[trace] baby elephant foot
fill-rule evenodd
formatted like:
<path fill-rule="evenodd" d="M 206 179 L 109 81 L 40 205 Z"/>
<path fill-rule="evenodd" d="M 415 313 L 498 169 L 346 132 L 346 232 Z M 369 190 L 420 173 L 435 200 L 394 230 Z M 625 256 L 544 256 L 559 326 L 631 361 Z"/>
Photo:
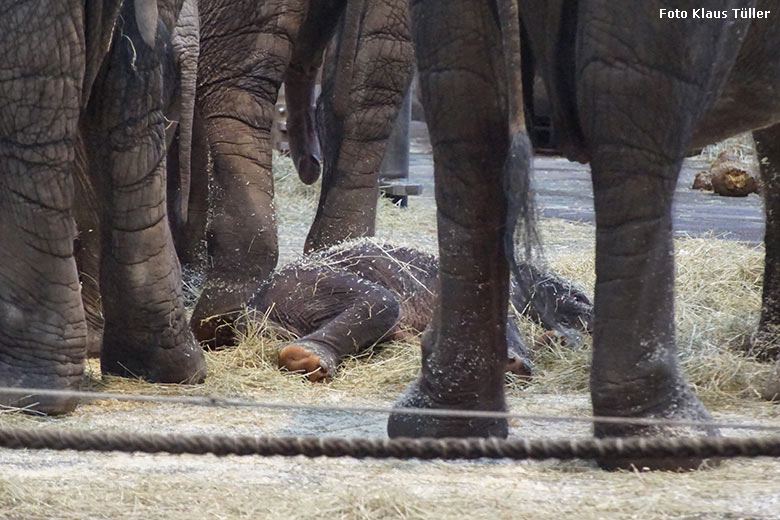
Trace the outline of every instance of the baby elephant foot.
<path fill-rule="evenodd" d="M 447 437 L 495 437 L 506 438 L 508 434 L 508 424 L 506 418 L 489 418 L 473 417 L 420 415 L 401 412 L 394 412 L 388 419 L 387 431 L 390 438 L 405 437 L 411 437 L 415 438 L 428 437 L 440 438 Z M 503 395 L 485 402 L 480 401 L 467 403 L 460 402 L 452 405 L 444 405 L 431 398 L 424 389 L 425 385 L 422 378 L 418 378 L 406 391 L 396 404 L 395 408 L 436 409 L 453 409 L 465 411 L 482 410 L 493 410 L 499 412 L 505 411 Z"/>
<path fill-rule="evenodd" d="M 719 431 L 714 427 L 691 425 L 652 425 L 612 424 L 596 422 L 594 426 L 594 433 L 597 438 L 614 437 L 662 437 L 666 438 L 698 436 L 720 436 Z M 703 405 L 687 386 L 682 386 L 681 390 L 666 402 L 644 412 L 642 418 L 676 421 L 712 421 L 711 416 Z M 650 457 L 639 459 L 603 459 L 598 461 L 602 469 L 612 470 L 619 469 L 634 470 L 690 471 L 699 469 L 706 462 L 703 457 L 692 456 L 690 457 Z M 710 466 L 718 463 L 717 459 L 705 460 Z"/>
<path fill-rule="evenodd" d="M 506 371 L 526 378 L 530 379 L 533 373 L 533 365 L 531 361 L 529 352 L 523 340 L 515 321 L 510 318 L 507 322 L 506 336 L 507 338 L 507 350 L 508 354 L 507 359 Z"/>
<path fill-rule="evenodd" d="M 303 372 L 311 382 L 325 382 L 331 380 L 340 361 L 339 356 L 332 350 L 322 344 L 304 340 L 299 340 L 288 345 L 280 351 L 279 360 L 279 366 L 293 372 Z"/>

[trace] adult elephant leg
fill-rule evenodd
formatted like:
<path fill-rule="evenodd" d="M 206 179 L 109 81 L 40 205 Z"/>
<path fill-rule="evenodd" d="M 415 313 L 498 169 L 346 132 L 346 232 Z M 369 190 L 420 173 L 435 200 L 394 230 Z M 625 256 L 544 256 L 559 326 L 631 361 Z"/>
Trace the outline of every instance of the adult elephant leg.
<path fill-rule="evenodd" d="M 576 81 L 580 123 L 590 148 L 597 230 L 594 341 L 591 380 L 593 415 L 706 421 L 711 417 L 685 381 L 677 359 L 674 324 L 674 264 L 671 207 L 678 174 L 696 125 L 717 96 L 738 51 L 740 28 L 719 23 L 681 20 L 673 29 L 664 21 L 648 22 L 647 12 L 625 4 L 595 0 L 579 4 Z M 704 428 L 663 427 L 596 423 L 595 436 L 714 434 L 718 432 Z M 702 463 L 699 457 L 611 461 L 605 467 L 696 468 Z M 694 43 L 703 41 L 712 42 L 707 47 Z M 648 97 L 640 98 L 637 92 L 648 92 Z"/>
<path fill-rule="evenodd" d="M 211 339 L 219 323 L 217 316 L 239 309 L 271 273 L 278 260 L 277 227 L 274 212 L 270 136 L 275 101 L 289 61 L 293 42 L 306 11 L 306 2 L 274 0 L 260 2 L 244 0 L 240 2 L 216 1 L 201 5 L 201 48 L 196 108 L 203 120 L 213 162 L 213 179 L 215 186 L 212 215 L 207 233 L 210 264 L 202 294 L 192 316 L 192 325 L 199 340 Z"/>
<path fill-rule="evenodd" d="M 180 268 L 174 248 L 166 211 L 165 121 L 163 110 L 161 58 L 164 30 L 157 31 L 156 47 L 150 47 L 139 34 L 132 7 L 125 4 L 117 30 L 121 37 L 117 38 L 97 79 L 84 122 L 94 181 L 100 187 L 102 252 L 100 276 L 105 321 L 101 366 L 102 373 L 145 378 L 151 381 L 171 383 L 200 382 L 205 376 L 205 364 L 202 350 L 193 338 L 185 316 Z"/>
<path fill-rule="evenodd" d="M 753 347 L 755 353 L 766 359 L 777 360 L 777 364 L 762 390 L 762 395 L 767 399 L 780 401 L 780 124 L 754 133 L 754 137 L 758 154 L 763 188 L 764 205 L 766 221 L 765 232 L 765 266 L 763 284 L 761 316 Z"/>
<path fill-rule="evenodd" d="M 75 201 L 73 213 L 77 227 L 77 237 L 75 243 L 75 255 L 81 287 L 81 294 L 87 322 L 87 356 L 92 357 L 100 357 L 104 324 L 99 280 L 101 249 L 99 198 L 89 176 L 89 166 L 83 143 L 80 139 L 76 149 L 75 184 Z"/>
<path fill-rule="evenodd" d="M 502 190 L 502 168 L 509 144 L 501 41 L 496 19 L 487 2 L 462 0 L 444 2 L 421 0 L 412 3 L 413 30 L 423 97 L 434 153 L 438 232 L 440 255 L 440 289 L 432 321 L 422 340 L 422 373 L 398 403 L 405 407 L 505 411 L 503 374 L 507 359 L 506 326 L 509 277 L 503 238 L 507 202 Z M 506 419 L 482 419 L 426 417 L 396 413 L 388 419 L 389 436 L 506 436 L 508 427 Z"/>
<path fill-rule="evenodd" d="M 72 216 L 74 144 L 77 140 L 81 93 L 85 67 L 84 13 L 81 2 L 68 1 L 54 2 L 6 2 L 0 21 L 0 51 L 3 79 L 0 83 L 0 120 L 3 126 L 0 142 L 0 297 L 0 386 L 65 390 L 77 389 L 83 380 L 83 363 L 86 350 L 86 326 L 73 250 L 75 228 Z M 13 395 L 0 393 L 0 405 L 27 406 L 48 414 L 67 413 L 75 408 L 76 400 L 69 398 Z"/>
<path fill-rule="evenodd" d="M 324 161 L 323 182 L 318 210 L 305 244 L 305 252 L 320 249 L 347 239 L 374 234 L 378 193 L 378 174 L 388 139 L 411 81 L 413 57 L 407 2 L 397 0 L 365 1 L 365 10 L 360 30 L 346 109 L 342 114 L 338 105 L 343 103 L 333 91 L 341 80 L 336 74 L 341 68 L 334 62 L 342 60 L 343 56 L 334 57 L 329 50 L 320 104 L 317 115 Z"/>

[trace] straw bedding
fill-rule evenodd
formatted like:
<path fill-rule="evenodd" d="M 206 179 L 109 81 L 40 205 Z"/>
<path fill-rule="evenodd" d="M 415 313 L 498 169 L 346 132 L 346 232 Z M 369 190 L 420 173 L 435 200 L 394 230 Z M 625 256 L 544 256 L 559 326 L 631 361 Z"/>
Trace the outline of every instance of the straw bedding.
<path fill-rule="evenodd" d="M 235 458 L 4 451 L 0 451 L 0 518 L 341 518 L 353 519 L 469 517 L 479 519 L 518 518 L 780 518 L 780 462 L 769 460 L 731 460 L 714 469 L 686 474 L 601 472 L 589 463 L 469 463 Z M 769 369 L 744 352 L 758 319 L 763 251 L 731 242 L 706 238 L 677 240 L 677 325 L 680 356 L 688 378 L 717 418 L 746 422 L 780 422 L 780 408 L 756 399 L 756 385 Z M 210 376 L 202 386 L 155 385 L 116 378 L 100 378 L 97 363 L 90 361 L 87 387 L 111 392 L 238 396 L 274 402 L 388 405 L 415 376 L 419 365 L 419 341 L 394 342 L 345 362 L 330 384 L 311 385 L 301 375 L 281 373 L 276 367 L 278 349 L 285 341 L 266 328 L 262 316 L 245 334 L 237 348 L 206 354 Z M 13 412 L 0 412 L 0 425 L 24 425 L 31 428 L 63 427 L 96 430 L 292 435 L 382 436 L 385 417 L 375 415 L 201 408 L 106 401 L 82 406 L 71 416 L 56 419 L 32 417 Z M 533 349 L 537 375 L 531 385 L 508 376 L 508 398 L 512 411 L 528 414 L 587 416 L 590 412 L 587 391 L 588 337 L 578 350 L 553 343 Z M 593 227 L 558 221 L 542 221 L 541 228 L 550 267 L 593 292 Z M 316 204 L 316 191 L 293 181 L 289 161 L 278 161 L 277 188 L 283 260 L 295 259 Z M 387 240 L 435 251 L 435 214 L 431 200 L 412 199 L 406 211 L 383 201 L 379 212 L 378 235 Z M 511 436 L 588 436 L 589 428 L 579 424 L 512 421 Z M 518 316 L 527 338 L 538 332 L 536 325 Z M 192 293 L 197 295 L 197 276 L 189 277 Z"/>

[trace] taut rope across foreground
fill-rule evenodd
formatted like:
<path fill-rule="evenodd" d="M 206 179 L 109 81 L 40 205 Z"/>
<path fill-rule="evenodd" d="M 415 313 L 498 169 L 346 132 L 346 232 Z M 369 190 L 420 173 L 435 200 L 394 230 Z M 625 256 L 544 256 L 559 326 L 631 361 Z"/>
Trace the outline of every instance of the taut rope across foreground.
<path fill-rule="evenodd" d="M 691 457 L 710 458 L 771 456 L 780 458 L 780 437 L 744 438 L 695 437 L 687 438 L 633 438 L 536 440 L 504 440 L 495 438 L 395 439 L 370 440 L 362 439 L 289 437 L 159 434 L 99 433 L 58 429 L 29 430 L 16 428 L 0 428 L 0 446 L 15 449 L 38 449 L 187 454 L 286 456 L 376 458 L 421 459 L 490 459 L 539 460 L 553 458 L 563 460 L 576 458 L 609 460 L 672 457 Z"/>
<path fill-rule="evenodd" d="M 691 457 L 707 458 L 780 456 L 780 435 L 736 438 L 714 437 L 659 437 L 588 439 L 530 439 L 504 440 L 495 438 L 395 439 L 367 439 L 169 434 L 99 433 L 53 428 L 34 429 L 0 428 L 0 447 L 15 449 L 38 449 L 190 454 L 332 457 L 422 459 L 489 459 L 539 460 L 553 458 L 563 460 L 578 458 L 608 460 L 632 458 Z M 162 396 L 8 388 L 0 388 L 0 392 L 18 395 L 65 395 L 85 401 L 105 399 L 227 407 L 246 407 L 274 409 L 390 413 L 393 408 L 287 405 L 244 400 L 206 397 Z M 549 417 L 478 411 L 432 410 L 402 409 L 403 413 L 453 416 L 457 415 L 501 417 L 548 421 L 634 423 L 666 425 L 691 425 L 775 431 L 780 431 L 780 425 L 677 421 L 619 418 Z"/>

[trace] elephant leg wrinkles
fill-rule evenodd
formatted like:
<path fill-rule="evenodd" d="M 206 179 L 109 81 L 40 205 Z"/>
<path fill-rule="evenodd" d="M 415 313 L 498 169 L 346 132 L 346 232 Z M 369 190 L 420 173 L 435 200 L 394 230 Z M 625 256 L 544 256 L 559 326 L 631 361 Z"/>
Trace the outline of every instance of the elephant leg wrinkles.
<path fill-rule="evenodd" d="M 81 137 L 76 147 L 75 176 L 75 201 L 73 213 L 78 231 L 74 246 L 74 252 L 80 278 L 81 294 L 87 321 L 87 356 L 99 358 L 102 347 L 104 324 L 100 286 L 101 239 L 100 228 L 100 200 L 95 190 L 94 184 L 89 177 L 89 162 L 83 141 Z"/>
<path fill-rule="evenodd" d="M 765 359 L 777 362 L 761 393 L 768 399 L 780 400 L 780 124 L 754 133 L 760 168 L 766 221 L 765 232 L 765 265 L 762 292 L 762 303 L 761 316 L 757 333 L 754 338 L 753 353 Z"/>
<path fill-rule="evenodd" d="M 502 188 L 502 170 L 509 143 L 506 107 L 506 90 L 499 30 L 491 8 L 483 2 L 460 0 L 443 3 L 430 0 L 420 0 L 412 4 L 412 30 L 420 73 L 421 89 L 434 152 L 438 232 L 440 255 L 440 287 L 432 322 L 422 339 L 422 374 L 399 401 L 399 406 L 410 407 L 505 411 L 503 371 L 507 357 L 506 325 L 509 272 L 503 244 L 506 203 Z M 396 413 L 388 419 L 389 436 L 507 436 L 508 427 L 505 419 L 477 419 L 425 417 Z"/>
<path fill-rule="evenodd" d="M 201 48 L 196 109 L 203 122 L 213 163 L 214 209 L 207 231 L 208 251 L 211 260 L 202 294 L 193 313 L 192 324 L 199 341 L 213 338 L 217 320 L 208 319 L 238 309 L 273 271 L 278 259 L 277 228 L 273 204 L 270 135 L 275 101 L 291 55 L 294 40 L 306 12 L 306 3 L 301 0 L 290 2 L 270 0 L 262 2 L 215 2 L 201 6 Z"/>
<path fill-rule="evenodd" d="M 161 24 L 157 34 L 156 48 L 149 47 L 136 32 L 132 9 L 125 5 L 117 30 L 120 36 L 116 39 L 103 69 L 98 75 L 84 121 L 93 178 L 101 198 L 101 226 L 102 248 L 100 275 L 105 321 L 101 366 L 102 373 L 139 377 L 166 383 L 201 382 L 205 376 L 205 364 L 202 351 L 193 338 L 185 317 L 180 267 L 176 257 L 166 211 L 165 119 L 162 112 L 161 44 L 166 35 Z"/>
<path fill-rule="evenodd" d="M 682 161 L 691 144 L 697 126 L 716 100 L 739 50 L 744 27 L 736 24 L 724 28 L 721 23 L 682 20 L 673 33 L 664 23 L 648 24 L 645 13 L 631 6 L 594 0 L 580 0 L 577 23 L 576 80 L 580 123 L 590 153 L 597 229 L 594 343 L 591 376 L 591 394 L 594 416 L 652 417 L 670 419 L 707 420 L 711 417 L 686 383 L 677 359 L 674 329 L 674 265 L 671 209 L 674 189 Z M 606 424 L 596 422 L 595 436 L 717 434 L 713 429 Z M 692 458 L 609 461 L 604 467 L 697 468 L 702 459 Z M 713 42 L 706 46 L 691 42 Z"/>
<path fill-rule="evenodd" d="M 82 6 L 79 2 L 63 1 L 52 4 L 47 2 L 17 2 L 5 7 L 0 20 L 0 57 L 3 79 L 0 83 L 0 120 L 6 125 L 0 143 L 0 323 L 0 385 L 52 389 L 76 389 L 81 385 L 86 344 L 86 325 L 73 251 L 75 228 L 71 212 L 74 188 L 72 171 L 86 56 Z M 0 394 L 0 405 L 27 406 L 46 413 L 67 413 L 75 407 L 76 400 L 31 395 L 25 398 Z M 62 60 L 50 60 L 50 56 L 62 56 Z"/>
<path fill-rule="evenodd" d="M 321 94 L 317 109 L 317 121 L 324 159 L 322 189 L 316 216 L 306 240 L 305 252 L 321 249 L 345 240 L 374 234 L 378 193 L 378 174 L 387 142 L 412 78 L 413 51 L 406 3 L 395 0 L 367 1 L 360 30 L 348 102 L 349 109 L 346 114 L 338 114 L 334 107 L 334 87 L 338 84 L 336 58 L 343 42 L 334 41 L 327 53 Z"/>

